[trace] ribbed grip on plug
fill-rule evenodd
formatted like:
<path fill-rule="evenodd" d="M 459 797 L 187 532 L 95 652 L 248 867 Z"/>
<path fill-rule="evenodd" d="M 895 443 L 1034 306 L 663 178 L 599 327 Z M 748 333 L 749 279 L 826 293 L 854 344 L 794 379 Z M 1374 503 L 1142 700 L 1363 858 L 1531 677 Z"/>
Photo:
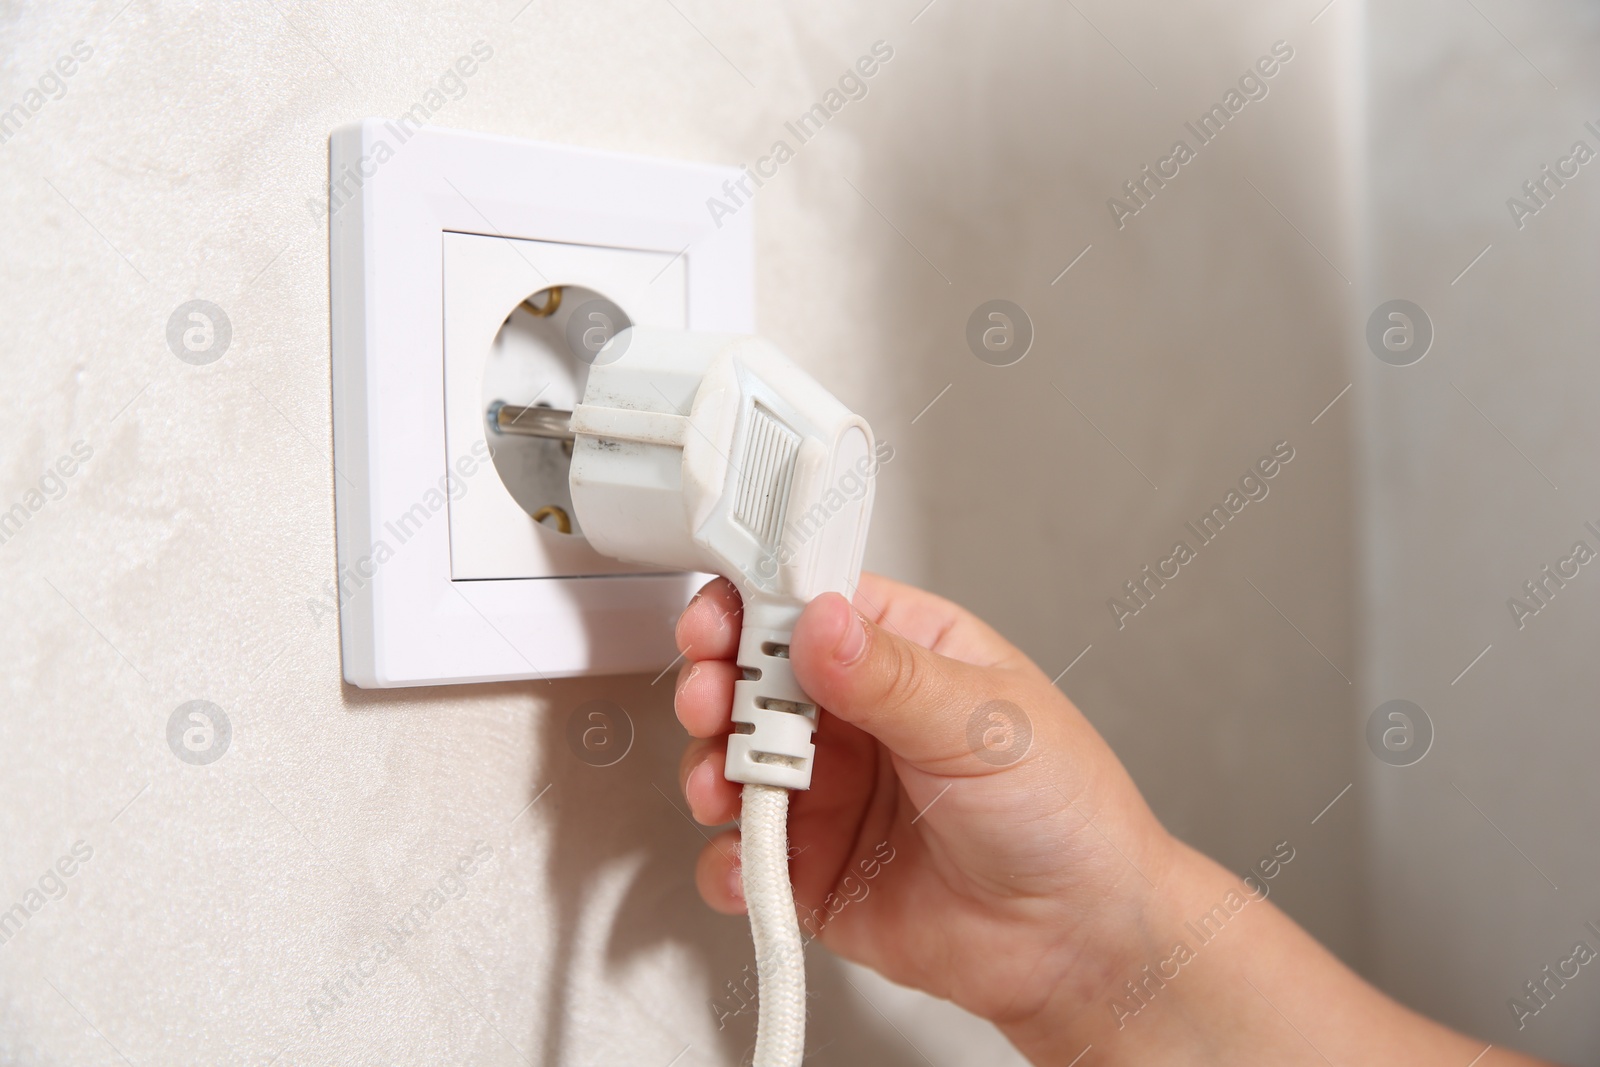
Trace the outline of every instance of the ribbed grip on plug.
<path fill-rule="evenodd" d="M 759 541 L 764 549 L 773 550 L 779 542 L 801 439 L 799 435 L 758 402 L 752 406 L 746 444 L 739 471 L 739 488 L 733 517 Z"/>
<path fill-rule="evenodd" d="M 728 739 L 725 778 L 730 781 L 780 786 L 791 789 L 809 789 L 814 751 L 811 738 L 817 726 L 818 708 L 796 683 L 788 655 L 791 629 L 768 628 L 748 620 L 742 632 L 737 662 L 747 676 L 734 684 L 733 717 L 735 731 Z"/>

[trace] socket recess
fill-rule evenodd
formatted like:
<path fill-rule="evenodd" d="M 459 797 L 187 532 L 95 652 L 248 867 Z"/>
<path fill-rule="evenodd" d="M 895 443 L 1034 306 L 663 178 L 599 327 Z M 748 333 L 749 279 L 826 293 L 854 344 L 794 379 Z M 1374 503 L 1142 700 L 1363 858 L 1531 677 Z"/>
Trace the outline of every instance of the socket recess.
<path fill-rule="evenodd" d="M 630 325 L 686 329 L 686 273 L 683 258 L 672 254 L 449 233 L 444 235 L 444 329 L 446 449 L 451 457 L 489 452 L 494 459 L 481 486 L 474 476 L 449 504 L 452 578 L 459 580 L 571 577 L 639 571 L 591 550 L 581 536 L 561 534 L 553 524 L 536 522 L 532 515 L 552 504 L 573 519 L 566 481 L 570 458 L 557 442 L 486 432 L 488 406 L 497 401 L 521 406 L 538 404 L 571 411 L 581 395 L 588 366 L 573 350 L 595 309 L 603 309 L 610 333 Z M 527 298 L 553 292 L 561 293 L 554 313 L 539 317 L 523 304 Z"/>
<path fill-rule="evenodd" d="M 489 401 L 571 408 L 587 368 L 563 342 L 575 317 L 594 304 L 633 324 L 714 332 L 753 333 L 753 253 L 750 211 L 714 220 L 705 205 L 737 170 L 429 128 L 417 130 L 372 118 L 335 130 L 330 139 L 330 256 L 335 484 L 343 670 L 347 681 L 361 687 L 389 687 L 654 671 L 673 660 L 672 622 L 703 575 L 650 573 L 600 557 L 583 540 L 529 514 L 540 500 L 559 505 L 562 456 L 486 428 Z M 558 287 L 565 305 L 546 318 L 533 310 Z"/>

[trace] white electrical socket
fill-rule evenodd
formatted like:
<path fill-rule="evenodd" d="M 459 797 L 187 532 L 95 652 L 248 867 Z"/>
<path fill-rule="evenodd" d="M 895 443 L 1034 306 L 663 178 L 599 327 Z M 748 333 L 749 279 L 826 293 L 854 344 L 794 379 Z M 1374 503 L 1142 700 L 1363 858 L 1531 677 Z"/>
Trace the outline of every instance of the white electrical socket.
<path fill-rule="evenodd" d="M 629 325 L 687 328 L 685 258 L 666 253 L 531 241 L 448 232 L 444 236 L 444 348 L 446 453 L 457 457 L 490 449 L 496 462 L 480 485 L 476 478 L 450 506 L 451 576 L 456 580 L 543 578 L 622 573 L 640 570 L 596 553 L 581 537 L 565 536 L 531 518 L 542 504 L 558 504 L 571 516 L 570 499 L 529 497 L 520 503 L 505 484 L 526 464 L 547 468 L 534 473 L 559 482 L 564 497 L 567 461 L 557 442 L 487 433 L 486 409 L 494 399 L 516 405 L 545 404 L 568 412 L 577 405 L 586 368 L 566 342 L 575 315 L 589 302 L 577 293 L 601 294 L 624 311 Z M 544 323 L 517 307 L 527 296 L 559 285 L 564 295 L 557 311 Z M 501 327 L 512 308 L 519 309 L 511 322 Z"/>
<path fill-rule="evenodd" d="M 672 623 L 701 576 L 650 573 L 603 558 L 578 537 L 533 522 L 528 506 L 560 479 L 523 477 L 541 461 L 522 441 L 485 433 L 489 401 L 572 407 L 587 368 L 558 342 L 565 320 L 591 299 L 609 300 L 631 324 L 731 333 L 753 333 L 752 233 L 748 211 L 715 221 L 705 205 L 737 171 L 428 128 L 413 131 L 371 118 L 335 131 L 330 140 L 330 268 L 333 339 L 335 479 L 344 675 L 353 685 L 380 687 L 653 671 L 673 659 Z M 562 287 L 566 306 L 544 323 L 517 308 L 523 300 L 554 287 Z"/>

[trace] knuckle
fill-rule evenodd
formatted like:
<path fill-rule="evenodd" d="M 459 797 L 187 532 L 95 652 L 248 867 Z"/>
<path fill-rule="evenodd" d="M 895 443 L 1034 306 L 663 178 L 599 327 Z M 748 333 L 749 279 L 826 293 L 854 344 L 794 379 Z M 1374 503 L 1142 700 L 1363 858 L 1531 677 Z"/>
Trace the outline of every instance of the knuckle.
<path fill-rule="evenodd" d="M 908 705 L 926 697 L 926 670 L 916 653 L 906 642 L 889 639 L 880 631 L 876 636 L 883 651 L 880 657 L 879 682 L 880 702 L 890 706 Z"/>

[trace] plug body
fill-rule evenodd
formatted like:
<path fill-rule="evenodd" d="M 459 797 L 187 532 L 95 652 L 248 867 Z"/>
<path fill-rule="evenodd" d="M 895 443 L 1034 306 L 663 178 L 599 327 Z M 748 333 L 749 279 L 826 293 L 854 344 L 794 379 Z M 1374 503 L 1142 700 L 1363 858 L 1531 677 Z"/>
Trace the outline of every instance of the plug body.
<path fill-rule="evenodd" d="M 806 602 L 825 591 L 851 594 L 859 575 L 871 512 L 878 458 L 870 427 L 771 344 L 758 337 L 635 328 L 619 332 L 595 357 L 571 420 L 574 444 L 569 482 L 578 520 L 596 550 L 624 561 L 722 574 L 738 588 L 745 606 L 738 660 L 745 677 L 734 684 L 734 734 L 728 739 L 727 779 L 808 789 L 818 708 L 794 681 L 788 657 L 790 633 Z"/>

